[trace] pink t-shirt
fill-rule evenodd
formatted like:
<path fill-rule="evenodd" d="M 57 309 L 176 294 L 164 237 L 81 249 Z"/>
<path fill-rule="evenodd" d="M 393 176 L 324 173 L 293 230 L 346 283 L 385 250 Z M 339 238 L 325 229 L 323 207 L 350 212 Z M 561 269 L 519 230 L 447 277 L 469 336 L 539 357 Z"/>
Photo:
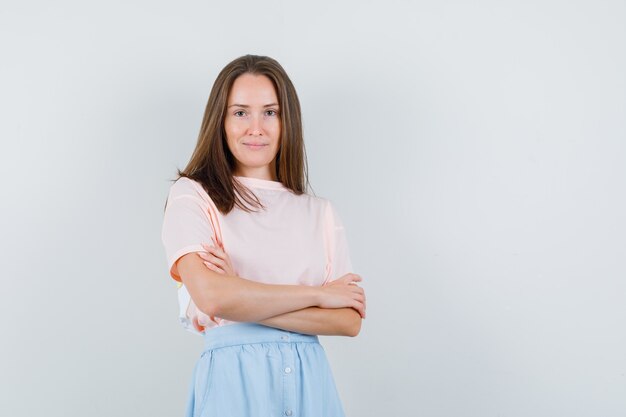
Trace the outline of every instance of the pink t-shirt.
<path fill-rule="evenodd" d="M 176 261 L 186 253 L 206 251 L 201 244 L 213 245 L 211 236 L 222 242 L 224 249 L 229 256 L 237 276 L 247 279 L 269 284 L 292 284 L 320 286 L 353 271 L 344 227 L 336 210 L 329 200 L 308 194 L 296 195 L 279 182 L 247 177 L 233 176 L 252 191 L 267 208 L 256 212 L 245 212 L 236 206 L 225 216 L 219 211 L 200 183 L 182 176 L 170 187 L 162 230 L 162 240 L 165 250 L 170 276 L 178 283 L 179 319 L 184 328 L 196 334 L 201 334 L 191 325 L 194 315 L 205 329 L 227 325 L 235 322 L 215 317 L 215 321 L 198 309 L 181 280 L 176 267 Z"/>

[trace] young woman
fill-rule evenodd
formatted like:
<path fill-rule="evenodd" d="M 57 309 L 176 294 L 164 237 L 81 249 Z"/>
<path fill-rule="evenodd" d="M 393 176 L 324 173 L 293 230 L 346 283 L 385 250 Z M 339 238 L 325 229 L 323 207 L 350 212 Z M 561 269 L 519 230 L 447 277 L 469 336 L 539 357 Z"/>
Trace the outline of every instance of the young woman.
<path fill-rule="evenodd" d="M 188 164 L 170 188 L 165 210 L 162 234 L 170 275 L 179 285 L 182 323 L 189 329 L 204 336 L 204 349 L 195 365 L 189 389 L 186 416 L 245 417 L 267 416 L 342 417 L 344 412 L 325 353 L 317 335 L 357 336 L 365 315 L 365 292 L 357 284 L 362 278 L 353 273 L 344 229 L 340 217 L 329 200 L 311 195 L 305 191 L 308 183 L 299 101 L 292 83 L 280 64 L 270 57 L 245 55 L 229 63 L 219 74 L 211 91 L 196 147 Z"/>

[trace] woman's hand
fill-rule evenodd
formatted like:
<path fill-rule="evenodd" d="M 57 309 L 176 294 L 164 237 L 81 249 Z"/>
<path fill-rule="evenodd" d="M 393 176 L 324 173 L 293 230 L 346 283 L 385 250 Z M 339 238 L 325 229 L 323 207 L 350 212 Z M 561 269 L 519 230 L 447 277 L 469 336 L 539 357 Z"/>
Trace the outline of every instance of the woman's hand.
<path fill-rule="evenodd" d="M 322 292 L 321 301 L 318 307 L 325 308 L 338 308 L 351 307 L 358 311 L 363 319 L 366 315 L 366 300 L 364 290 L 355 283 L 363 280 L 358 274 L 349 273 L 339 278 L 325 284 L 321 288 Z"/>
<path fill-rule="evenodd" d="M 366 315 L 366 300 L 364 290 L 355 283 L 363 280 L 358 274 L 348 273 L 340 278 L 327 283 L 321 287 L 322 293 L 321 302 L 318 307 L 325 308 L 338 308 L 351 307 L 358 311 L 363 319 Z M 232 276 L 238 276 L 234 270 L 232 263 L 228 255 L 224 250 L 222 245 L 218 245 L 213 238 L 214 246 L 203 244 L 208 253 L 198 252 L 198 255 L 204 260 L 204 264 L 210 269 L 216 272 Z"/>
<path fill-rule="evenodd" d="M 231 276 L 237 276 L 232 265 L 232 263 L 228 255 L 224 250 L 222 244 L 218 245 L 212 235 L 211 239 L 213 240 L 214 245 L 210 246 L 206 244 L 201 244 L 206 249 L 208 253 L 198 252 L 198 255 L 203 259 L 206 266 L 213 271 Z"/>

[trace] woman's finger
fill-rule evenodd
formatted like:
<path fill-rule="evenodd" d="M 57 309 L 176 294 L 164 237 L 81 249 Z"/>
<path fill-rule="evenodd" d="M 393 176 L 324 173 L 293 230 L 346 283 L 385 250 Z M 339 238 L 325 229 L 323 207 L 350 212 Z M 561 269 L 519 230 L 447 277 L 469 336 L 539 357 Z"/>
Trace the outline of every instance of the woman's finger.
<path fill-rule="evenodd" d="M 216 272 L 223 274 L 225 274 L 225 271 L 209 262 L 205 261 L 204 264 L 210 269 Z"/>
<path fill-rule="evenodd" d="M 230 258 L 227 253 L 223 250 L 223 246 L 216 246 L 208 245 L 203 243 L 202 246 L 206 249 L 206 253 L 203 254 L 202 259 L 210 262 L 219 267 L 223 270 L 225 274 L 230 275 L 237 275 L 233 268 Z M 215 241 L 212 236 L 212 240 Z"/>
<path fill-rule="evenodd" d="M 211 238 L 214 243 L 215 246 L 218 247 L 219 247 L 223 250 L 224 250 L 223 246 L 223 242 L 217 242 L 217 241 L 213 235 L 212 234 Z"/>
<path fill-rule="evenodd" d="M 225 260 L 221 258 L 212 252 L 197 252 L 200 257 L 204 260 L 215 263 L 216 264 L 222 266 L 225 261 Z"/>
<path fill-rule="evenodd" d="M 365 312 L 362 303 L 361 303 L 357 301 L 352 307 L 356 309 L 358 311 L 362 318 L 365 318 Z"/>
<path fill-rule="evenodd" d="M 349 287 L 352 292 L 360 294 L 363 294 L 364 292 L 363 288 L 360 287 L 356 285 L 350 285 Z"/>
<path fill-rule="evenodd" d="M 343 280 L 347 283 L 353 284 L 351 283 L 356 282 L 362 281 L 362 279 L 359 275 L 351 273 L 350 273 L 343 277 Z"/>
<path fill-rule="evenodd" d="M 220 258 L 225 256 L 227 254 L 218 246 L 213 245 L 208 248 L 210 252 L 215 254 L 215 255 L 220 257 Z"/>
<path fill-rule="evenodd" d="M 202 245 L 205 250 L 210 253 L 214 252 L 214 250 L 215 246 L 202 243 Z"/>
<path fill-rule="evenodd" d="M 214 264 L 219 267 L 224 268 L 225 268 L 226 264 L 225 260 L 211 253 L 208 253 L 202 258 Z"/>
<path fill-rule="evenodd" d="M 212 264 L 209 263 L 205 265 L 207 266 L 207 267 L 215 272 L 219 273 L 220 274 L 225 274 L 225 271 L 218 267 Z"/>
<path fill-rule="evenodd" d="M 362 317 L 365 318 L 366 306 L 365 293 L 361 290 L 362 291 L 358 292 L 358 296 L 354 299 L 361 304 L 362 312 L 363 312 Z"/>
<path fill-rule="evenodd" d="M 203 245 L 207 250 L 209 252 L 220 258 L 225 260 L 228 259 L 228 255 L 220 248 L 215 246 L 205 246 Z"/>

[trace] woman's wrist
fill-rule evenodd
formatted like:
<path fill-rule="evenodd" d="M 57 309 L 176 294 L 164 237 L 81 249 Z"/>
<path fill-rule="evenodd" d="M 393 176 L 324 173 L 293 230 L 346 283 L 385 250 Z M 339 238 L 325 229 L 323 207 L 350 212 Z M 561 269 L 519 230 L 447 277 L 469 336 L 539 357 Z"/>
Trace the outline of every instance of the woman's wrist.
<path fill-rule="evenodd" d="M 320 307 L 322 299 L 322 287 L 318 286 L 309 286 L 311 292 L 311 296 L 310 296 L 313 303 L 311 306 L 316 307 Z"/>

